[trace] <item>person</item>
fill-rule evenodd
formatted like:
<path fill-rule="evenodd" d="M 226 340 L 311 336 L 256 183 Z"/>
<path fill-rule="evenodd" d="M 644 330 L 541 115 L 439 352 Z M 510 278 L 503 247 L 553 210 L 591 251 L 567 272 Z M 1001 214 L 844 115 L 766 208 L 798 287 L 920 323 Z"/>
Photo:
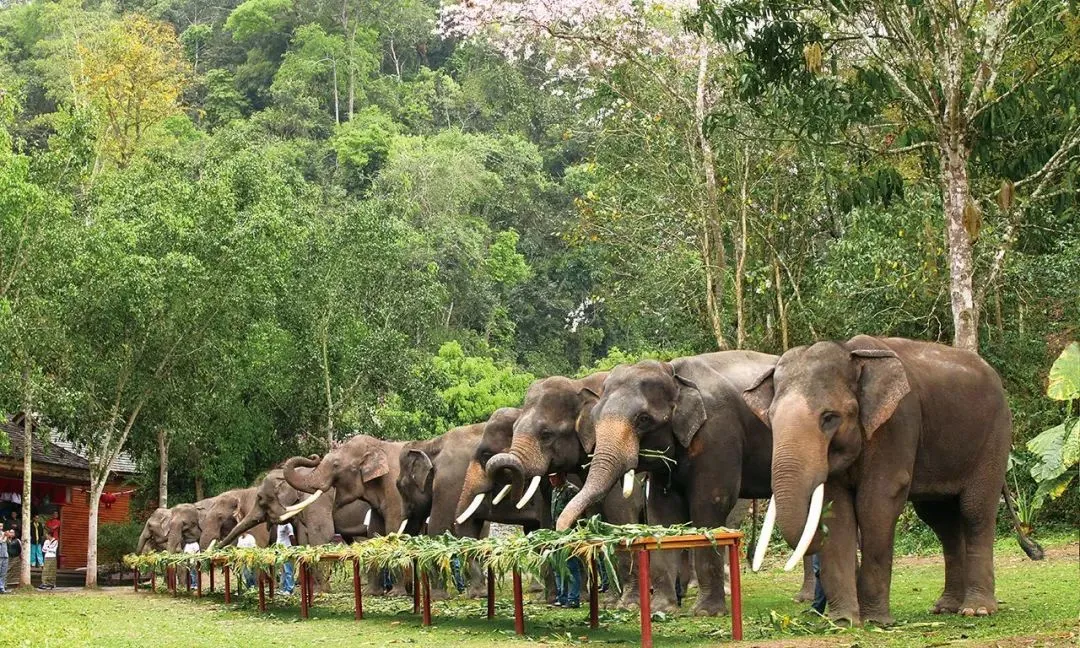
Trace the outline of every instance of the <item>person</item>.
<path fill-rule="evenodd" d="M 814 554 L 812 557 L 812 566 L 815 578 L 815 590 L 814 599 L 810 608 L 820 615 L 824 615 L 826 607 L 827 601 L 820 577 L 820 554 Z"/>
<path fill-rule="evenodd" d="M 198 580 L 199 567 L 197 562 L 193 561 L 188 569 L 190 589 L 197 589 L 198 585 Z M 200 546 L 198 541 L 193 540 L 184 545 L 182 551 L 186 554 L 198 554 L 200 550 Z"/>
<path fill-rule="evenodd" d="M 31 527 L 31 559 L 30 561 L 31 567 L 40 567 L 44 565 L 44 557 L 42 545 L 45 538 L 45 526 L 41 515 L 37 515 L 32 518 Z"/>
<path fill-rule="evenodd" d="M 557 597 L 553 606 L 575 608 L 580 607 L 580 593 L 583 564 L 580 558 L 572 555 L 567 562 L 567 574 L 563 575 L 558 569 L 555 573 Z M 566 480 L 565 473 L 550 473 L 549 481 L 553 488 L 551 499 L 551 509 L 552 519 L 557 519 L 568 504 L 579 491 L 578 487 Z"/>
<path fill-rule="evenodd" d="M 45 523 L 46 528 L 52 531 L 55 538 L 59 541 L 61 522 L 59 518 L 59 511 L 53 511 L 52 515 Z"/>
<path fill-rule="evenodd" d="M 41 547 L 44 567 L 42 572 L 41 583 L 38 588 L 51 590 L 55 588 L 57 567 L 57 558 L 58 542 L 51 530 L 46 529 L 45 532 L 46 539 Z"/>
<path fill-rule="evenodd" d="M 238 537 L 237 544 L 237 548 L 254 548 L 257 546 L 256 539 L 249 531 L 245 531 Z M 249 567 L 245 566 L 242 571 L 242 577 L 245 585 L 248 589 L 255 587 L 255 579 L 253 570 Z"/>
<path fill-rule="evenodd" d="M 4 530 L 0 532 L 0 594 L 7 594 L 6 584 L 9 566 L 8 541 L 13 535 L 13 531 Z"/>
<path fill-rule="evenodd" d="M 291 523 L 286 523 L 277 525 L 277 544 L 286 547 L 290 547 L 295 545 L 295 532 Z M 293 574 L 294 566 L 291 561 L 286 561 L 283 565 L 281 585 L 281 591 L 286 595 L 291 594 L 294 588 L 294 581 Z"/>

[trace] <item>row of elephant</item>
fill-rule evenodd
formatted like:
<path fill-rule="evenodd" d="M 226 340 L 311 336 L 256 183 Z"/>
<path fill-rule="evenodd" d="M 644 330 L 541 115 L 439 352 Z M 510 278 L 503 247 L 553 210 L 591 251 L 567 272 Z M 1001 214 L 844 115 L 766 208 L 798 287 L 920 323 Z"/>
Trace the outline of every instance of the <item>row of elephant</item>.
<path fill-rule="evenodd" d="M 725 351 L 680 358 L 667 362 L 648 360 L 575 379 L 555 376 L 533 382 L 520 407 L 499 409 L 485 422 L 453 429 L 435 439 L 397 443 L 359 434 L 321 456 L 293 457 L 256 487 L 155 513 L 143 534 L 148 545 L 178 549 L 179 537 L 231 543 L 243 529 L 294 519 L 307 542 L 322 542 L 335 532 L 356 538 L 392 530 L 479 536 L 485 522 L 521 524 L 526 532 L 543 527 L 568 528 L 583 516 L 599 512 L 610 522 L 688 523 L 710 527 L 738 524 L 738 500 L 770 500 L 753 563 L 759 569 L 774 525 L 794 551 L 785 568 L 804 565 L 803 599 L 813 583 L 807 557 L 816 553 L 831 615 L 836 621 L 890 623 L 889 598 L 896 522 L 907 501 L 942 541 L 946 586 L 932 610 L 985 616 L 996 611 L 992 549 L 999 501 L 1003 493 L 1024 550 L 1035 559 L 1042 550 L 1020 533 L 1004 478 L 1012 438 L 1011 415 L 999 376 L 976 354 L 942 345 L 896 338 L 858 336 L 843 342 L 821 342 L 775 355 L 746 351 Z M 713 549 L 696 550 L 693 563 L 699 590 L 694 614 L 712 615 L 726 612 L 723 561 Z M 555 521 L 549 518 L 550 487 L 543 476 L 555 472 L 571 474 L 583 486 Z M 654 571 L 653 594 L 661 607 L 674 604 L 678 557 L 662 558 Z"/>

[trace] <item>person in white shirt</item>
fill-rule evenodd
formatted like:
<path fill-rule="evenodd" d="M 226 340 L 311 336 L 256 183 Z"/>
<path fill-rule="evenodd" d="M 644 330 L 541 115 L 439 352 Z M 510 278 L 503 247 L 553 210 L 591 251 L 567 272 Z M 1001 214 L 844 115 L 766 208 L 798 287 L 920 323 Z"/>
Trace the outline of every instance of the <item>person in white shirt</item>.
<path fill-rule="evenodd" d="M 251 533 L 244 531 L 237 540 L 237 548 L 255 548 L 257 545 L 256 540 Z M 244 583 L 247 588 L 252 588 L 255 584 L 255 579 L 253 571 L 250 567 L 243 567 L 242 574 Z"/>
<path fill-rule="evenodd" d="M 188 568 L 190 588 L 195 590 L 198 586 L 197 582 L 198 568 L 197 563 L 193 562 L 192 566 Z M 196 554 L 200 552 L 200 544 L 196 541 L 187 542 L 183 547 L 183 553 L 188 554 Z"/>
<path fill-rule="evenodd" d="M 42 546 L 42 550 L 44 558 L 44 565 L 42 575 L 42 582 L 38 589 L 54 589 L 56 580 L 58 541 L 51 530 L 45 530 L 46 539 Z"/>
<path fill-rule="evenodd" d="M 296 545 L 295 536 L 295 532 L 291 523 L 287 523 L 277 525 L 277 544 L 286 547 L 290 547 Z M 292 561 L 286 561 L 283 566 L 281 590 L 284 594 L 291 594 L 294 588 L 293 565 Z"/>

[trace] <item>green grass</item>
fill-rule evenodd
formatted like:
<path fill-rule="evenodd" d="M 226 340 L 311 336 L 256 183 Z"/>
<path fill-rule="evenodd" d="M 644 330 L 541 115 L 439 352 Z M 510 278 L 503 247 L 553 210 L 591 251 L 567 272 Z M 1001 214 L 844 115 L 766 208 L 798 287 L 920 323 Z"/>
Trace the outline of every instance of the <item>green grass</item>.
<path fill-rule="evenodd" d="M 508 587 L 501 588 L 496 620 L 490 622 L 483 618 L 483 601 L 452 601 L 435 603 L 435 626 L 426 630 L 411 612 L 411 599 L 365 597 L 365 620 L 358 623 L 351 618 L 351 595 L 344 586 L 337 593 L 317 597 L 310 621 L 299 621 L 296 597 L 275 600 L 266 616 L 259 613 L 252 595 L 226 607 L 219 595 L 201 600 L 164 594 L 132 593 L 127 588 L 97 592 L 23 593 L 0 597 L 0 646 L 218 646 L 232 644 L 247 646 L 374 646 L 408 644 L 483 646 L 518 640 L 514 636 Z M 761 573 L 744 575 L 744 636 L 755 645 L 799 646 L 825 643 L 866 646 L 944 645 L 959 641 L 969 645 L 1075 645 L 1080 609 L 1080 565 L 1077 545 L 1056 543 L 1046 561 L 1034 563 L 1022 556 L 1014 541 L 1003 538 L 997 546 L 997 595 L 1002 602 L 1000 614 L 983 620 L 931 615 L 926 611 L 939 593 L 943 577 L 940 557 L 899 558 L 894 574 L 891 606 L 899 624 L 889 629 L 841 629 L 801 612 L 807 606 L 790 601 L 799 575 L 781 572 L 776 561 Z M 528 639 L 548 645 L 591 643 L 638 645 L 637 613 L 602 610 L 600 631 L 588 631 L 587 610 L 556 610 L 532 603 L 526 610 Z M 657 646 L 704 646 L 730 639 L 730 619 L 696 619 L 681 615 L 653 622 Z"/>

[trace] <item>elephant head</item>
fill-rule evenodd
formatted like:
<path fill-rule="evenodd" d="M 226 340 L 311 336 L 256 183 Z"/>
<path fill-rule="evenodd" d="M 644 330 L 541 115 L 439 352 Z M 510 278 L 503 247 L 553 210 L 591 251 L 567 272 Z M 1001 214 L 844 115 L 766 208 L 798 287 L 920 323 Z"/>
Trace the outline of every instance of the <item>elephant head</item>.
<path fill-rule="evenodd" d="M 169 522 L 171 515 L 171 509 L 165 508 L 157 508 L 148 518 L 140 535 L 136 551 L 137 555 L 147 551 L 159 551 L 165 549 L 168 545 Z"/>
<path fill-rule="evenodd" d="M 513 429 L 512 443 L 508 451 L 493 456 L 487 463 L 486 468 L 489 478 L 504 470 L 509 472 L 515 483 L 529 483 L 518 502 L 518 508 L 524 507 L 532 498 L 544 475 L 550 472 L 580 472 L 592 447 L 592 435 L 589 411 L 599 397 L 607 372 L 600 372 L 579 380 L 556 376 L 535 381 L 530 387 Z"/>
<path fill-rule="evenodd" d="M 785 353 L 772 368 L 764 372 L 742 395 L 750 409 L 773 430 L 772 469 L 772 498 L 766 520 L 774 519 L 786 541 L 796 550 L 788 564 L 790 569 L 806 552 L 815 553 L 820 539 L 817 534 L 823 503 L 824 485 L 829 475 L 848 469 L 860 455 L 864 445 L 892 415 L 910 389 L 906 371 L 895 353 L 882 345 L 878 348 L 863 348 L 864 344 L 820 342 L 811 346 L 794 348 Z M 756 554 L 755 565 L 760 565 L 760 559 Z"/>
<path fill-rule="evenodd" d="M 707 418 L 701 393 L 693 382 L 679 375 L 672 363 L 647 360 L 635 364 L 616 367 L 607 377 L 602 388 L 602 394 L 590 412 L 590 425 L 582 428 L 581 441 L 586 451 L 595 449 L 586 480 L 581 490 L 567 505 L 557 522 L 557 529 L 566 529 L 576 521 L 588 507 L 602 500 L 621 476 L 624 484 L 624 495 L 633 489 L 633 473 L 639 466 L 639 453 L 643 437 L 649 436 L 647 444 L 651 448 L 670 451 L 677 442 L 687 448 Z"/>
<path fill-rule="evenodd" d="M 519 408 L 500 408 L 494 412 L 485 424 L 483 434 L 466 469 L 465 477 L 455 514 L 457 523 L 462 524 L 475 514 L 487 495 L 498 486 L 499 490 L 491 504 L 496 506 L 509 494 L 510 484 L 509 477 L 504 475 L 489 474 L 485 468 L 492 457 L 508 450 L 511 446 L 514 425 L 520 414 Z"/>
<path fill-rule="evenodd" d="M 432 491 L 435 473 L 435 466 L 434 459 L 424 449 L 407 447 L 402 449 L 399 459 L 401 469 L 396 484 L 398 490 L 402 497 L 404 517 L 410 520 L 420 515 L 426 515 L 430 510 L 433 499 Z"/>
<path fill-rule="evenodd" d="M 183 545 L 195 541 L 201 541 L 201 514 L 213 504 L 213 498 L 208 498 L 193 504 L 189 503 L 181 504 L 172 508 L 169 520 L 166 548 L 170 552 L 176 553 L 181 551 Z"/>
<path fill-rule="evenodd" d="M 385 441 L 361 434 L 338 446 L 323 456 L 292 457 L 283 465 L 283 475 L 288 484 L 300 491 L 313 494 L 300 503 L 286 508 L 289 512 L 302 510 L 317 500 L 321 494 L 334 489 L 334 511 L 339 510 L 359 499 L 366 501 L 385 521 L 388 529 L 397 529 L 404 519 L 402 498 L 396 486 L 400 470 L 399 456 L 405 444 Z"/>
<path fill-rule="evenodd" d="M 256 488 L 229 490 L 215 497 L 210 505 L 202 514 L 200 520 L 200 547 L 209 548 L 211 543 L 220 542 L 224 536 L 230 534 L 238 524 L 242 520 L 255 509 Z"/>

